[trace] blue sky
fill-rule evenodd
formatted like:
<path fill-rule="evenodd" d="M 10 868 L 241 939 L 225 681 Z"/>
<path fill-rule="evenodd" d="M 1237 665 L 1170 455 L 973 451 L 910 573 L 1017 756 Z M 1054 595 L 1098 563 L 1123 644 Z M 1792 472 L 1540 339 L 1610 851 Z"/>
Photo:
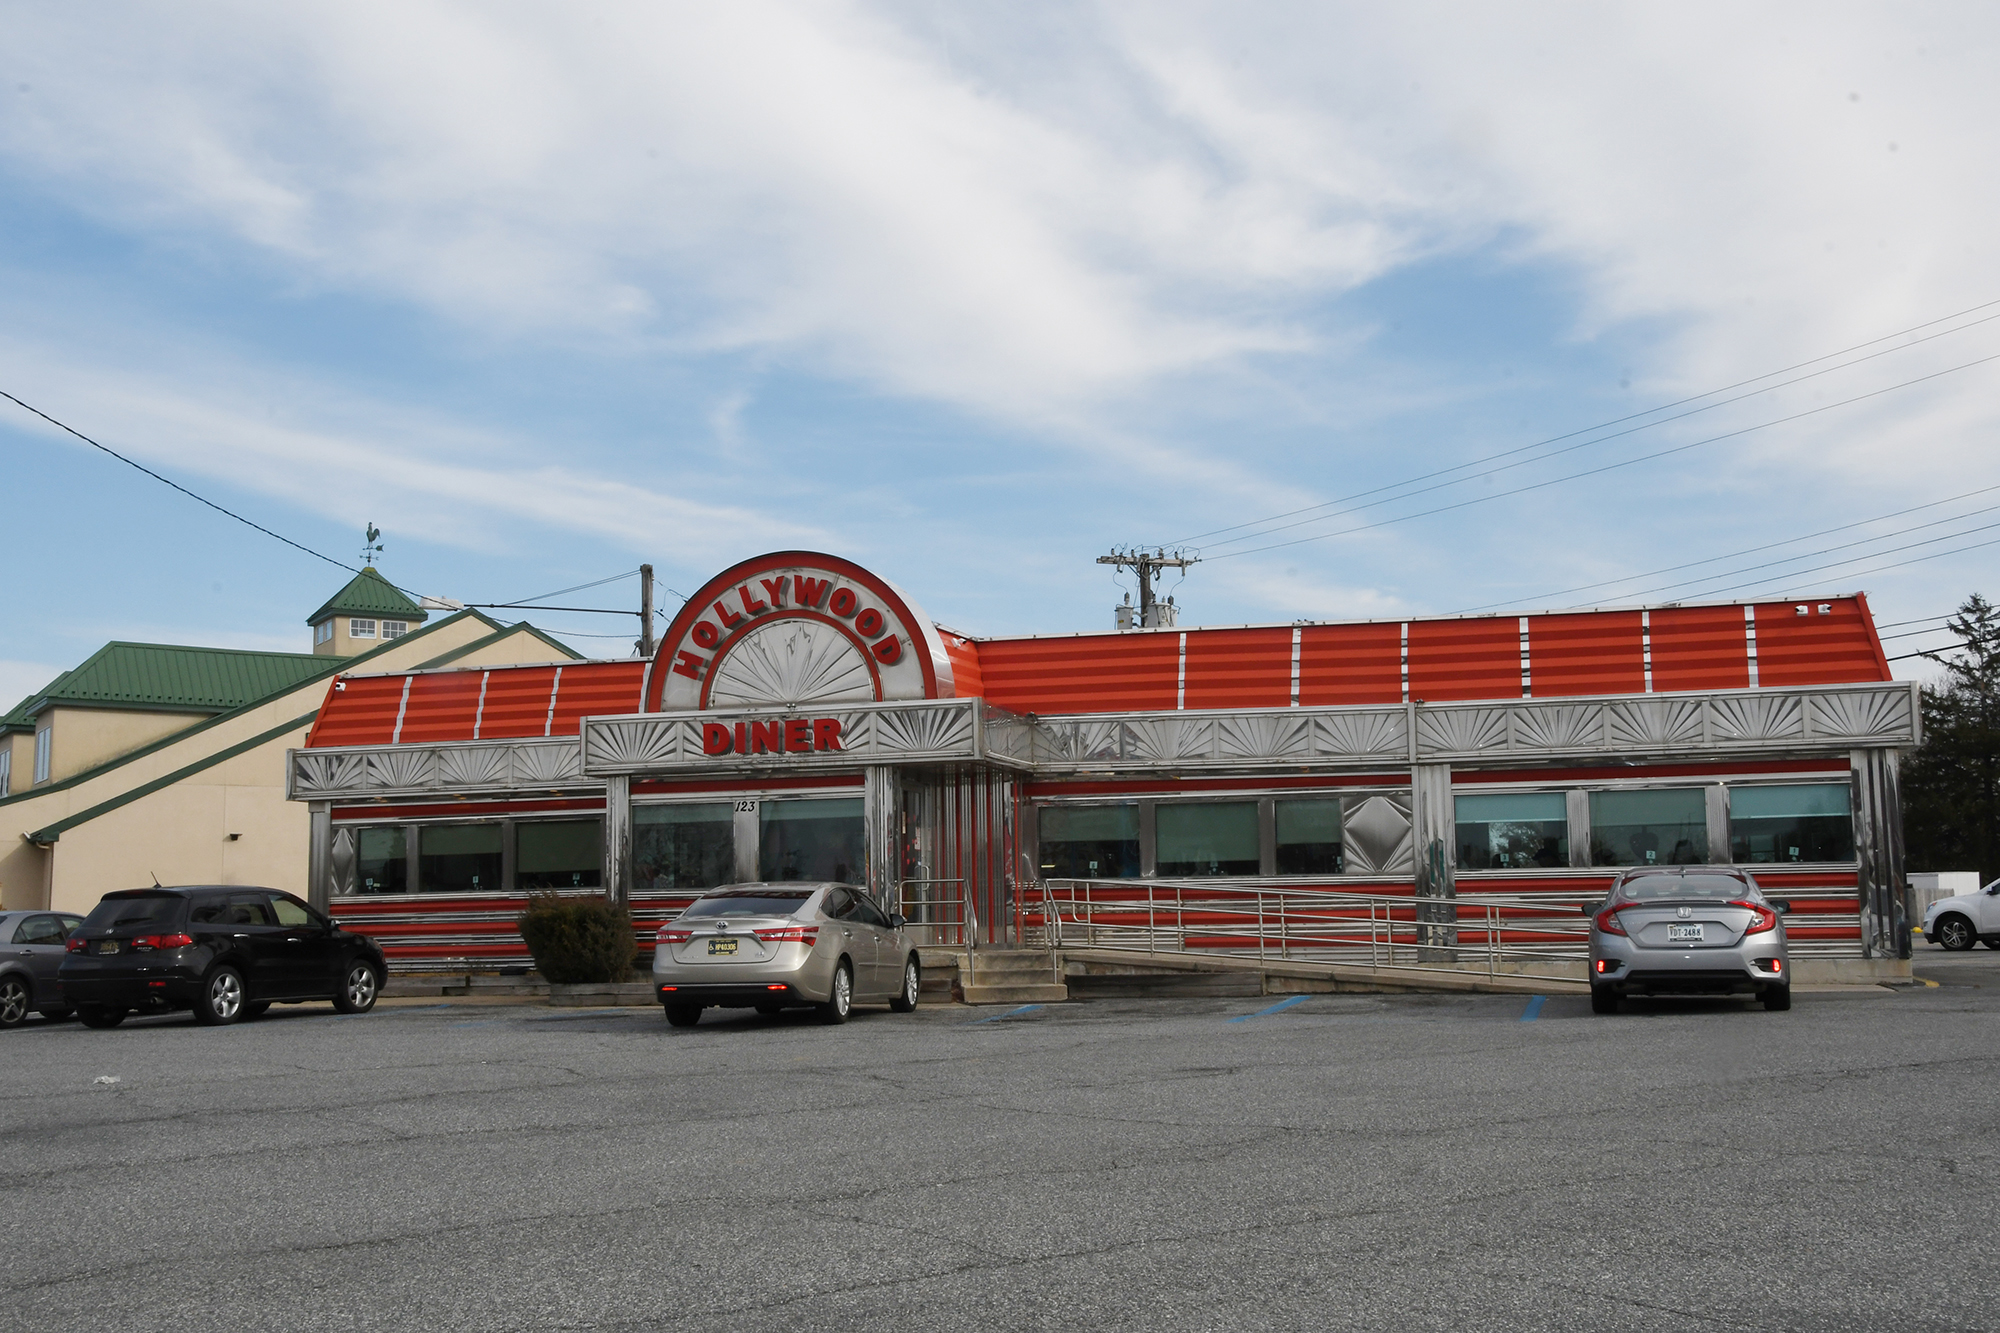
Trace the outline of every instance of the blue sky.
<path fill-rule="evenodd" d="M 1188 623 L 1224 624 L 1867 589 L 1883 622 L 1931 617 L 2000 582 L 2000 545 L 1902 565 L 2000 535 L 1994 433 L 2000 333 L 1996 302 L 1995 15 L 1985 6 L 1514 6 L 1265 4 L 600 6 L 575 11 L 414 1 L 392 5 L 17 6 L 0 59 L 0 387 L 303 544 L 351 561 L 369 520 L 385 530 L 385 570 L 401 585 L 468 601 L 514 600 L 653 563 L 670 589 L 773 546 L 809 545 L 852 556 L 905 586 L 936 619 L 975 634 L 1106 629 L 1121 588 L 1093 559 L 1114 544 L 1198 539 L 1205 561 L 1173 588 Z M 8 407 L 0 418 L 15 613 L 0 628 L 0 691 L 10 702 L 111 637 L 306 650 L 304 619 L 346 576 L 216 516 Z M 1681 420 L 1471 467 L 1474 461 L 1869 343 Z M 623 652 L 619 621 L 537 615 L 585 652 Z M 1258 519 L 1315 505 L 1354 510 L 1255 540 Z M 632 603 L 631 580 L 582 594 L 595 606 Z M 1458 467 L 1420 497 L 1398 483 Z"/>

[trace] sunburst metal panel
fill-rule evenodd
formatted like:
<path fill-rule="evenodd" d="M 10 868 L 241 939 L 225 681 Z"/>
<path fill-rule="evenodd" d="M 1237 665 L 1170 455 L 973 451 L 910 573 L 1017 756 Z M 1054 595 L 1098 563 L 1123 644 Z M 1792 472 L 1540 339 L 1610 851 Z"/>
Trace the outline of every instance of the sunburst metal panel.
<path fill-rule="evenodd" d="M 380 750 L 367 756 L 367 785 L 372 788 L 392 790 L 411 790 L 435 786 L 437 775 L 436 753 L 429 749 L 405 749 Z"/>
<path fill-rule="evenodd" d="M 1280 759 L 1307 756 L 1311 751 L 1312 731 L 1310 719 L 1293 713 L 1281 714 L 1255 714 L 1233 717 L 1224 716 L 1216 721 L 1215 756 L 1224 759 Z"/>
<path fill-rule="evenodd" d="M 1809 698 L 1811 724 L 1815 737 L 1828 738 L 1837 737 L 1863 741 L 1891 741 L 1912 744 L 1915 732 L 1910 697 L 1904 693 L 1830 693 Z"/>
<path fill-rule="evenodd" d="M 511 780 L 512 768 L 507 748 L 502 746 L 482 746 L 478 747 L 441 747 L 439 754 L 439 774 L 442 785 L 449 787 L 472 787 L 503 786 Z"/>
<path fill-rule="evenodd" d="M 1756 742 L 1803 739 L 1803 702 L 1798 696 L 1768 695 L 1722 696 L 1709 702 L 1714 737 L 1720 741 Z"/>
<path fill-rule="evenodd" d="M 307 797 L 329 794 L 361 788 L 366 782 L 367 768 L 364 756 L 352 753 L 317 753 L 305 751 L 293 754 L 294 789 L 298 796 Z"/>
<path fill-rule="evenodd" d="M 1406 714 L 1401 708 L 1392 710 L 1375 710 L 1327 713 L 1313 720 L 1312 750 L 1315 757 L 1350 760 L 1407 756 L 1409 742 Z"/>
<path fill-rule="evenodd" d="M 1618 749 L 1670 750 L 1696 747 L 1701 743 L 1703 732 L 1703 712 L 1700 700 L 1662 699 L 1609 704 L 1611 745 Z"/>
<path fill-rule="evenodd" d="M 1500 707 L 1451 707 L 1420 710 L 1418 714 L 1418 732 L 1421 751 L 1431 754 L 1473 754 L 1504 749 L 1507 741 L 1508 710 Z"/>
<path fill-rule="evenodd" d="M 1603 742 L 1604 708 L 1595 704 L 1552 704 L 1548 705 L 1521 705 L 1514 708 L 1514 747 L 1563 751 L 1597 748 Z"/>
<path fill-rule="evenodd" d="M 878 755 L 885 758 L 902 755 L 959 754 L 971 755 L 974 723 L 969 708 L 953 709 L 901 710 L 875 714 L 873 720 L 874 734 L 868 747 L 871 757 Z"/>
<path fill-rule="evenodd" d="M 588 765 L 594 770 L 631 771 L 669 762 L 679 757 L 680 723 L 676 718 L 632 719 L 594 723 L 585 732 L 584 749 Z"/>
<path fill-rule="evenodd" d="M 574 742 L 524 744 L 513 748 L 512 755 L 515 783 L 526 786 L 548 786 L 576 781 L 583 776 L 580 747 Z"/>
<path fill-rule="evenodd" d="M 708 696 L 712 708 L 864 702 L 876 699 L 874 675 L 864 654 L 847 635 L 830 625 L 799 619 L 784 619 L 754 629 L 732 646 L 714 670 Z"/>

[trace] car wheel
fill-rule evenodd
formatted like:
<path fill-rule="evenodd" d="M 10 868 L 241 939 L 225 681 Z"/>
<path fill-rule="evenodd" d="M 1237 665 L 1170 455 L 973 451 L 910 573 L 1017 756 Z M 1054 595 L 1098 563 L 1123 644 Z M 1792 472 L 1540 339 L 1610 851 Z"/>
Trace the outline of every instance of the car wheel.
<path fill-rule="evenodd" d="M 242 1017 L 245 1004 L 245 993 L 242 977 L 236 968 L 225 966 L 216 969 L 205 978 L 193 1007 L 196 1021 L 203 1025 L 231 1025 Z"/>
<path fill-rule="evenodd" d="M 853 994 L 853 976 L 851 963 L 843 958 L 837 966 L 833 980 L 829 1000 L 817 1007 L 823 1020 L 831 1024 L 845 1023 L 851 1013 Z"/>
<path fill-rule="evenodd" d="M 26 978 L 16 974 L 0 977 L 0 1028 L 16 1027 L 24 1021 L 31 1009 L 31 988 Z"/>
<path fill-rule="evenodd" d="M 1606 986 L 1591 986 L 1591 1006 L 1593 1014 L 1617 1014 L 1619 1006 L 1619 996 L 1613 988 Z"/>
<path fill-rule="evenodd" d="M 271 1002 L 267 1001 L 248 1003 L 242 1006 L 241 1019 L 246 1021 L 258 1018 L 270 1008 Z"/>
<path fill-rule="evenodd" d="M 1789 984 L 1767 986 L 1762 993 L 1762 1003 L 1767 1011 L 1787 1011 L 1791 1006 L 1791 994 Z"/>
<path fill-rule="evenodd" d="M 694 1027 L 699 1021 L 701 1016 L 701 1007 L 693 1005 L 677 1004 L 664 1007 L 666 1018 L 671 1026 L 682 1028 Z"/>
<path fill-rule="evenodd" d="M 905 1013 L 913 1011 L 917 1007 L 921 977 L 919 960 L 913 955 L 906 960 L 903 975 L 903 984 L 898 994 L 891 1002 L 892 1010 Z"/>
<path fill-rule="evenodd" d="M 381 982 L 373 966 L 363 960 L 351 963 L 333 1000 L 336 1009 L 343 1014 L 360 1014 L 368 1012 L 374 1007 L 379 993 Z"/>
<path fill-rule="evenodd" d="M 76 1012 L 79 1019 L 86 1027 L 97 1029 L 107 1029 L 116 1027 L 123 1022 L 129 1012 L 123 1008 L 92 1006 L 79 1006 Z"/>
<path fill-rule="evenodd" d="M 1949 914 L 1939 920 L 1936 929 L 1939 944 L 1947 951 L 1967 951 L 1974 947 L 1977 937 L 1970 920 L 1959 914 Z"/>

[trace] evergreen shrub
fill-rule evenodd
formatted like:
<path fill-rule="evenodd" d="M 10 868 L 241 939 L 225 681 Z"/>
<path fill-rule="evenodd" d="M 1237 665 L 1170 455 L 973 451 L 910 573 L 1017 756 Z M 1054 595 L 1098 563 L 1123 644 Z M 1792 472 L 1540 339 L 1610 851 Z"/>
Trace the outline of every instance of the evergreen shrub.
<path fill-rule="evenodd" d="M 519 928 L 540 974 L 552 984 L 623 982 L 630 977 L 636 952 L 634 932 L 629 912 L 600 896 L 563 896 L 553 893 L 529 894 L 527 910 L 519 917 Z"/>

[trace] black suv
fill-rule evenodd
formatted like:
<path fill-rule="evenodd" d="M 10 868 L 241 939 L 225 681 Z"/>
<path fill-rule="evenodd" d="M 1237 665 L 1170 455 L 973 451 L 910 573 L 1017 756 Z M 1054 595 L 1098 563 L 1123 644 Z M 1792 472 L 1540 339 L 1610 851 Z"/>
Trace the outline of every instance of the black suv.
<path fill-rule="evenodd" d="M 198 1022 L 215 1025 L 258 1016 L 272 1003 L 331 999 L 338 1011 L 353 1014 L 371 1010 L 388 972 L 383 952 L 370 938 L 343 930 L 299 899 L 277 890 L 239 886 L 195 886 L 128 890 L 109 893 L 69 937 L 59 975 L 64 1000 L 87 1027 L 116 1027 L 130 1012 L 155 1013 L 191 1008 Z"/>

